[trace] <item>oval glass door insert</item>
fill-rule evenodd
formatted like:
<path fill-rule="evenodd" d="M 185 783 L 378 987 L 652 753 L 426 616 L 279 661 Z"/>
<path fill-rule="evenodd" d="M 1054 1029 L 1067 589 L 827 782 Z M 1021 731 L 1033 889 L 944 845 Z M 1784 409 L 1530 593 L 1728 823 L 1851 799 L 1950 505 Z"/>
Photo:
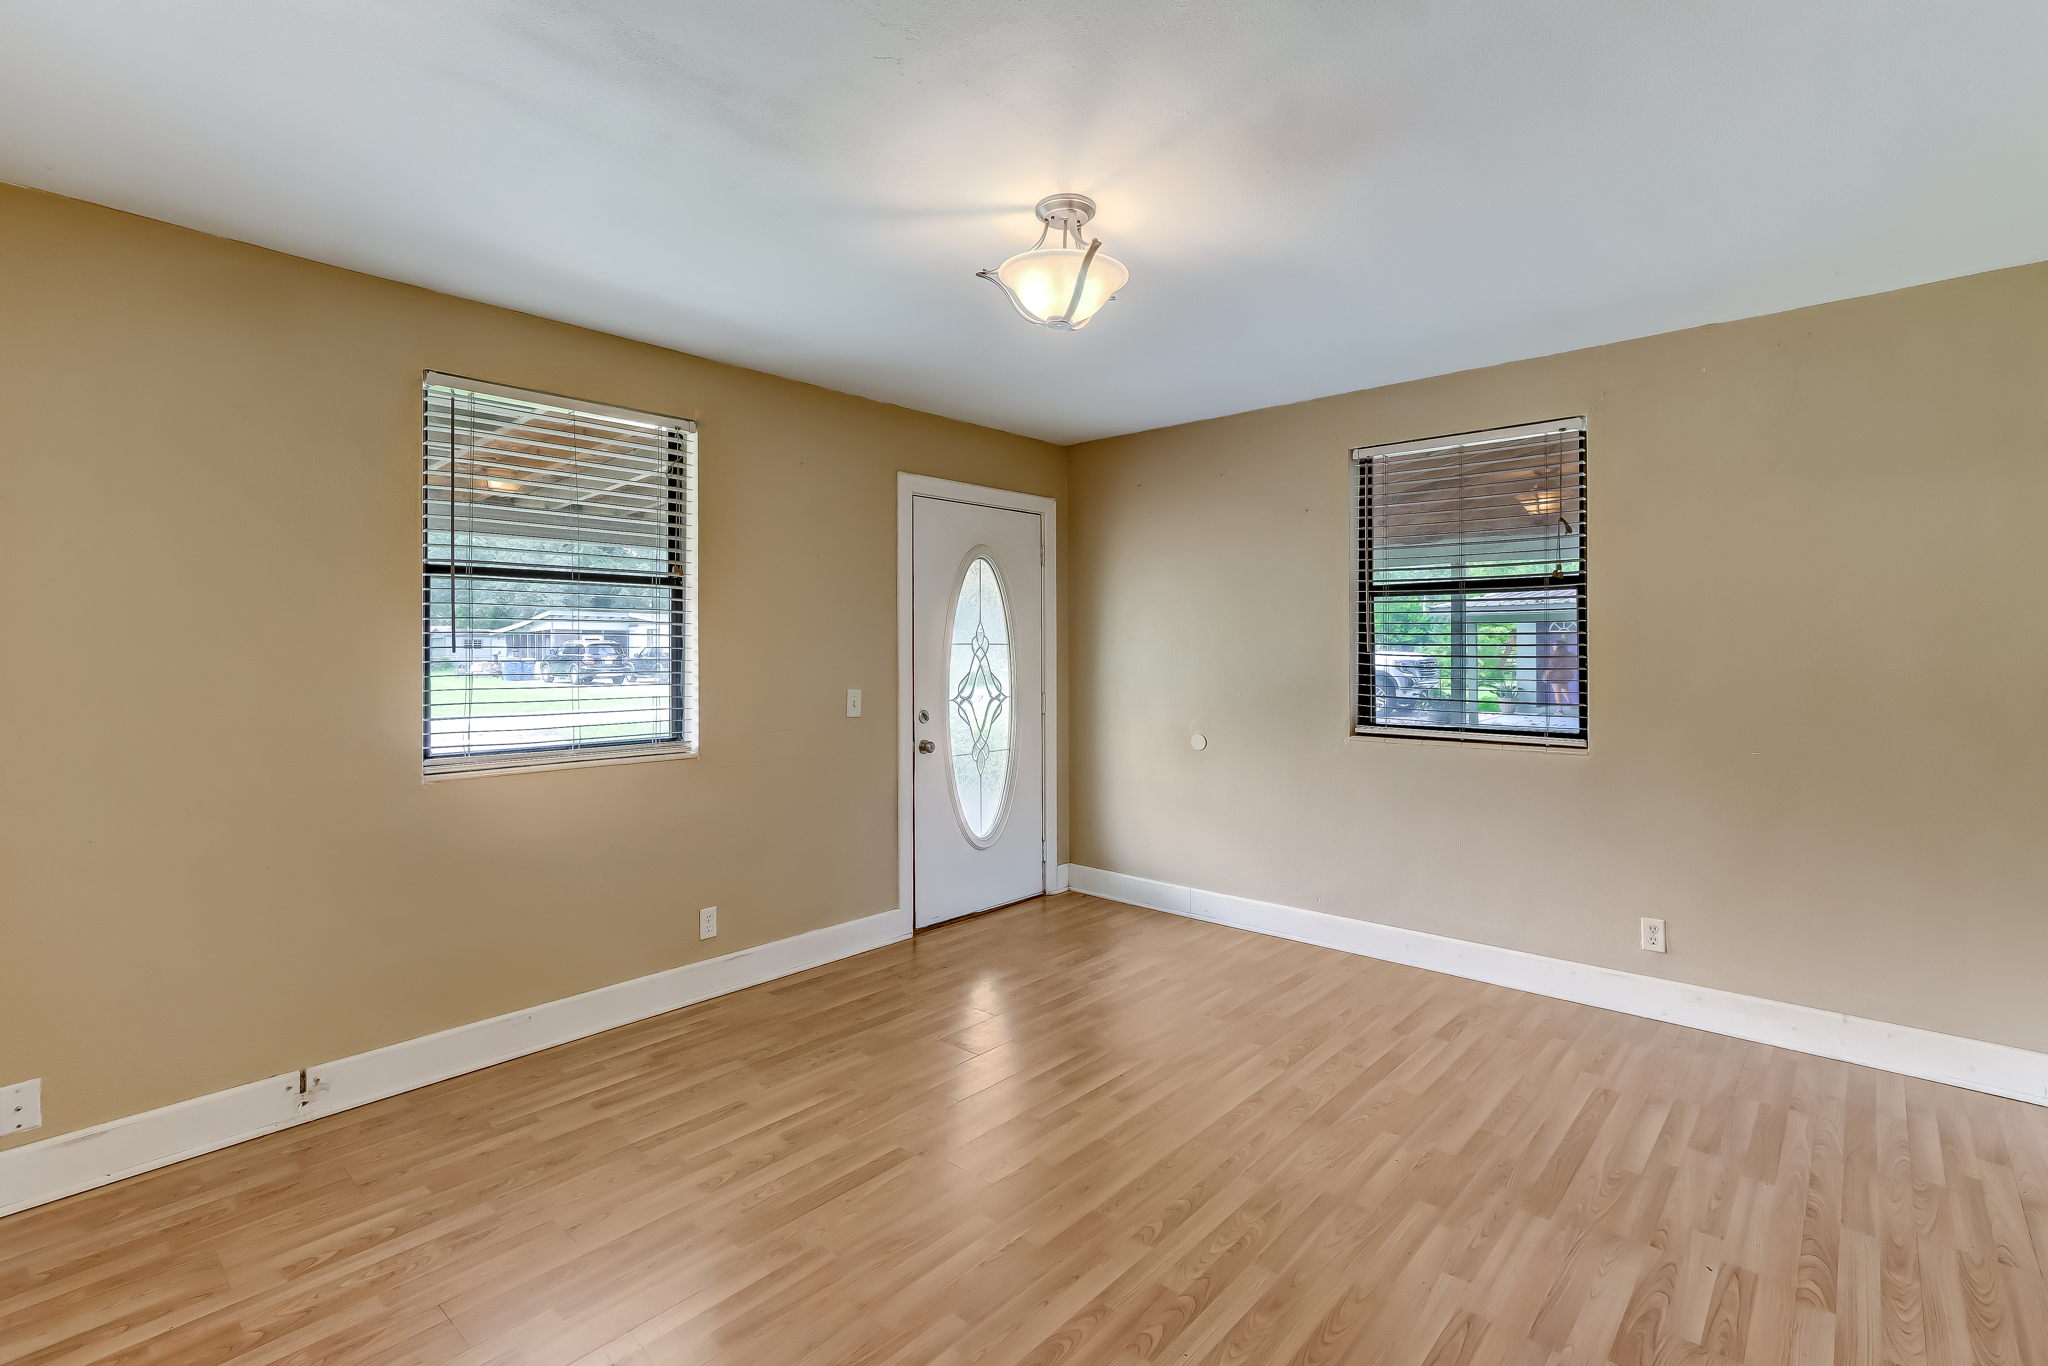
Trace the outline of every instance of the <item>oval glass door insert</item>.
<path fill-rule="evenodd" d="M 966 564 L 957 590 L 951 628 L 948 675 L 950 753 L 955 796 L 962 823 L 970 840 L 981 847 L 992 842 L 1004 814 L 1010 777 L 1014 723 L 1012 704 L 1013 684 L 1009 613 L 997 571 L 986 555 L 974 555 Z"/>

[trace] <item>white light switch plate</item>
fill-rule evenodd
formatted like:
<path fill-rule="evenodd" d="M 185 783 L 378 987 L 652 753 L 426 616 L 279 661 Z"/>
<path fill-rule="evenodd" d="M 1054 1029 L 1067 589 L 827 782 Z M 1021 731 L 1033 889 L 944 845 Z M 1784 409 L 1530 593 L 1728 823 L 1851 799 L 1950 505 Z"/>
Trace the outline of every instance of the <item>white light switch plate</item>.
<path fill-rule="evenodd" d="M 848 689 L 846 696 L 846 716 L 850 718 L 859 718 L 862 714 L 862 692 L 858 689 Z"/>
<path fill-rule="evenodd" d="M 27 1081 L 0 1088 L 0 1133 L 10 1133 L 39 1128 L 42 1124 L 40 1091 L 41 1079 Z"/>

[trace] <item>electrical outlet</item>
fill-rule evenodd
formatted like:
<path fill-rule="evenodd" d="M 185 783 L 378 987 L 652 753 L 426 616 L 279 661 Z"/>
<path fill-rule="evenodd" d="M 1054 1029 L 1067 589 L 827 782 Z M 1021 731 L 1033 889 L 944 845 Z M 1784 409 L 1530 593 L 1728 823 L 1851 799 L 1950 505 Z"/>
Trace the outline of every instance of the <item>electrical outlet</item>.
<path fill-rule="evenodd" d="M 700 909 L 700 939 L 708 939 L 716 936 L 718 932 L 717 923 L 717 906 Z"/>
<path fill-rule="evenodd" d="M 1667 952 L 1667 945 L 1665 923 L 1661 918 L 1642 917 L 1640 923 L 1640 947 L 1646 951 L 1661 953 Z"/>
<path fill-rule="evenodd" d="M 27 1081 L 0 1088 L 0 1133 L 13 1133 L 40 1128 L 42 1123 L 40 1090 L 41 1078 Z"/>
<path fill-rule="evenodd" d="M 858 689 L 848 689 L 846 696 L 846 716 L 850 718 L 859 718 L 862 714 L 862 692 Z"/>

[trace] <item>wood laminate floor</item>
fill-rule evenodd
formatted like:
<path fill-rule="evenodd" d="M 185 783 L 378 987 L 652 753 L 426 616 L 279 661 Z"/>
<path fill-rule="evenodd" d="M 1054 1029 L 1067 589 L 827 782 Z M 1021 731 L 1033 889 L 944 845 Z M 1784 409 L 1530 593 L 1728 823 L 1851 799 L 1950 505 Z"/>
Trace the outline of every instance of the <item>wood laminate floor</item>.
<path fill-rule="evenodd" d="M 0 1220 L 0 1362 L 569 1364 L 680 1366 L 1082 1366 L 1106 1362 L 1539 1364 L 2048 1362 L 2048 1111 L 1830 1061 L 1067 894 L 953 925 L 883 949 Z"/>

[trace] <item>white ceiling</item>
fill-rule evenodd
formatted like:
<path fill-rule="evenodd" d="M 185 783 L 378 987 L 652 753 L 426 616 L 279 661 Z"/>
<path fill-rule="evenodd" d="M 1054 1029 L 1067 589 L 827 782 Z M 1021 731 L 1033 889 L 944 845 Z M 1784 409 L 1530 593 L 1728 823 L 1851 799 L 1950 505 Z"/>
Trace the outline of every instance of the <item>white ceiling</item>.
<path fill-rule="evenodd" d="M 1063 443 L 1999 268 L 2048 256 L 2048 5 L 2038 0 L 1686 0 L 694 0 L 0 0 L 0 177 L 281 250 Z M 1028 327 L 975 271 L 1022 247 L 1037 230 L 1029 206 L 1055 189 L 1093 194 L 1105 247 L 1131 267 L 1132 282 L 1086 333 Z"/>

